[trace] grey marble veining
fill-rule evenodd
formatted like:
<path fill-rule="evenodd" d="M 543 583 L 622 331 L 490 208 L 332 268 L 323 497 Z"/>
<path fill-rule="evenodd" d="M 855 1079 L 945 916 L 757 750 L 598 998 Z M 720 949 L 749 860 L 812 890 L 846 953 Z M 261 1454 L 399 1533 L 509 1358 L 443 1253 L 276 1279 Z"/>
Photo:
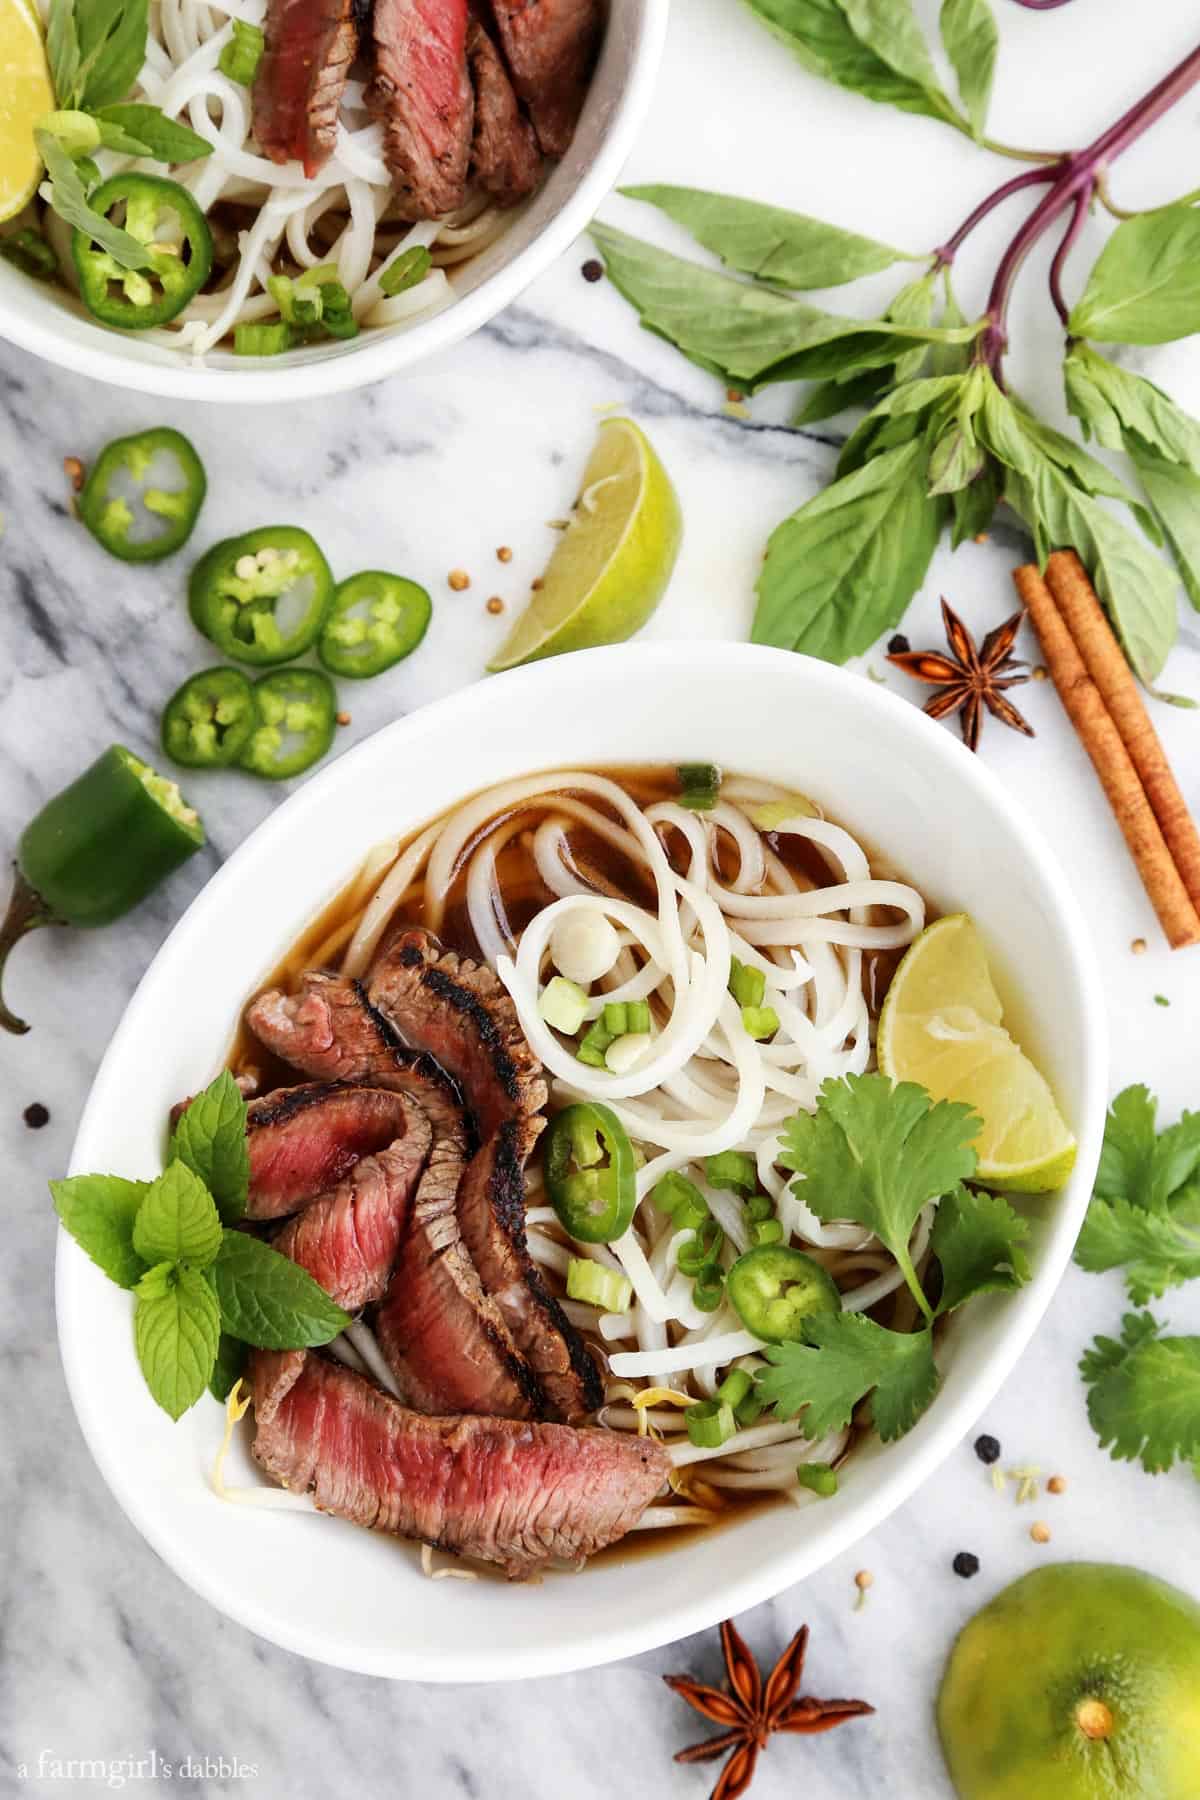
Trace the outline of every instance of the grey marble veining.
<path fill-rule="evenodd" d="M 788 394 L 764 395 L 749 422 L 727 416 L 710 380 L 637 326 L 619 295 L 579 280 L 583 243 L 521 301 L 434 369 L 356 395 L 269 411 L 172 404 L 92 386 L 0 346 L 0 845 L 9 847 L 38 805 L 115 737 L 152 755 L 163 699 L 206 659 L 182 604 L 184 559 L 141 571 L 107 561 L 71 518 L 61 459 L 167 417 L 195 441 L 211 478 L 198 544 L 276 518 L 311 526 L 339 574 L 369 564 L 408 570 L 436 596 L 431 634 L 411 663 L 351 693 L 343 744 L 476 677 L 511 620 L 485 613 L 492 592 L 517 606 L 546 556 L 602 409 L 619 406 L 644 422 L 681 492 L 688 530 L 676 580 L 649 632 L 656 636 L 745 636 L 760 551 L 773 524 L 815 489 L 831 465 L 837 431 L 787 432 Z M 713 1771 L 676 1768 L 669 1755 L 707 1730 L 657 1679 L 666 1669 L 718 1675 L 715 1633 L 601 1671 L 525 1685 L 448 1689 L 352 1677 L 282 1653 L 218 1616 L 159 1563 L 116 1507 L 83 1448 L 54 1351 L 53 1224 L 44 1181 L 62 1170 L 93 1071 L 138 978 L 188 899 L 280 797 L 247 779 L 203 777 L 188 785 L 209 823 L 210 847 L 123 925 L 91 936 L 43 933 L 14 954 L 9 998 L 36 1023 L 28 1039 L 0 1041 L 0 1131 L 8 1228 L 0 1279 L 0 1365 L 7 1439 L 1 1470 L 0 1794 L 70 1795 L 108 1791 L 97 1778 L 39 1777 L 56 1759 L 212 1759 L 216 1773 L 184 1784 L 206 1800 L 224 1795 L 606 1800 L 654 1793 L 702 1800 Z M 805 1619 L 813 1626 L 806 1687 L 868 1697 L 878 1714 L 819 1739 L 778 1741 L 762 1759 L 754 1795 L 947 1800 L 931 1719 L 936 1680 L 956 1628 L 1004 1582 L 1049 1556 L 1129 1559 L 1198 1588 L 1195 1485 L 1182 1475 L 1150 1479 L 1097 1450 L 1074 1365 L 1090 1336 L 1117 1323 L 1120 1283 L 1070 1272 L 1035 1340 L 982 1423 L 1003 1440 L 1005 1464 L 1026 1460 L 1069 1477 L 1068 1493 L 1026 1508 L 998 1495 L 966 1442 L 915 1499 L 848 1555 L 740 1622 L 764 1663 Z M 658 98 L 629 175 L 748 191 L 915 245 L 934 243 L 998 175 L 939 129 L 818 88 L 728 0 L 692 0 L 677 9 Z M 1034 744 L 990 726 L 982 754 L 1049 836 L 1089 913 L 1101 958 L 1113 1037 L 1112 1087 L 1145 1078 L 1161 1093 L 1165 1118 L 1195 1104 L 1200 962 L 1167 955 L 1088 766 L 1047 686 L 1017 696 L 1039 733 Z M 1024 140 L 1058 133 L 1071 9 L 1041 18 L 1008 7 L 996 129 Z M 934 642 L 940 591 L 981 631 L 1007 615 L 1020 538 L 999 528 L 990 543 L 940 555 L 906 626 L 913 643 Z M 1168 64 L 1172 45 L 1134 42 L 1120 0 L 1091 0 L 1089 67 L 1124 73 L 1078 80 L 1079 135 L 1101 124 Z M 1163 197 L 1194 147 L 1195 117 L 1174 121 L 1128 168 L 1132 203 Z M 1022 289 L 1018 376 L 1048 409 L 1058 408 L 1055 337 Z M 1197 715 L 1163 710 L 1160 728 L 1194 808 L 1200 808 Z M 1200 357 L 1185 345 L 1149 362 L 1190 405 L 1200 405 Z M 1167 685 L 1200 695 L 1200 629 L 1189 615 Z M 1200 1300 L 1184 1291 L 1159 1310 L 1180 1329 L 1200 1329 Z M 652 229 L 645 210 L 615 199 L 605 212 L 632 229 Z M 980 1554 L 981 1575 L 964 1583 L 949 1568 L 959 1548 Z M 51 1124 L 35 1134 L 21 1122 L 29 1101 L 48 1105 Z M 875 1574 L 867 1606 L 855 1611 L 854 1570 Z M 1038 1550 L 1027 1534 L 1035 1516 L 1052 1525 L 1052 1545 Z M 445 574 L 468 568 L 471 589 L 452 594 Z M 875 653 L 862 668 L 903 688 Z M 987 271 L 968 259 L 966 287 Z"/>

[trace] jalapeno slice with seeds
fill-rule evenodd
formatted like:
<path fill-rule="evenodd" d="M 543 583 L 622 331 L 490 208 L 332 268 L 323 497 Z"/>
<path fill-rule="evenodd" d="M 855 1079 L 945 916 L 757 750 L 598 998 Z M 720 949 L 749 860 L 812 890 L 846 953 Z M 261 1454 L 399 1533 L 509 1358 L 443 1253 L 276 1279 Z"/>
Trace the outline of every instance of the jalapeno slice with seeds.
<path fill-rule="evenodd" d="M 612 1109 L 597 1102 L 581 1102 L 566 1108 L 552 1119 L 544 1137 L 543 1168 L 548 1194 L 563 1226 L 577 1242 L 614 1242 L 628 1230 L 636 1205 L 636 1172 L 632 1144 Z"/>
<path fill-rule="evenodd" d="M 79 500 L 79 515 L 90 532 L 110 554 L 128 563 L 161 560 L 181 546 L 192 532 L 207 490 L 204 467 L 189 441 L 173 428 L 159 427 L 113 441 L 103 449 L 93 465 Z"/>
<path fill-rule="evenodd" d="M 258 720 L 252 686 L 240 671 L 219 666 L 202 672 L 188 679 L 169 700 L 162 718 L 161 737 L 164 750 L 175 763 L 192 768 L 224 768 L 235 764 Z"/>
<path fill-rule="evenodd" d="M 294 526 L 273 526 L 254 530 L 214 545 L 193 568 L 189 582 L 189 609 L 194 625 L 230 659 L 265 667 L 289 661 L 310 648 L 319 637 L 333 592 L 333 578 L 325 557 L 309 533 Z"/>
<path fill-rule="evenodd" d="M 374 677 L 412 653 L 425 635 L 432 611 L 429 593 L 411 580 L 382 571 L 364 571 L 339 583 L 319 640 L 317 653 L 323 665 L 336 675 L 357 678 Z"/>
<path fill-rule="evenodd" d="M 729 1298 L 747 1330 L 767 1343 L 802 1342 L 804 1322 L 814 1314 L 841 1311 L 841 1294 L 829 1273 L 812 1258 L 787 1246 L 773 1244 L 747 1250 L 729 1269 L 726 1285 Z"/>
<path fill-rule="evenodd" d="M 179 184 L 162 177 L 126 172 L 107 179 L 89 195 L 90 208 L 122 227 L 149 250 L 149 267 L 133 271 L 124 269 L 86 230 L 76 228 L 72 238 L 72 254 L 79 279 L 81 296 L 89 311 L 104 323 L 125 330 L 141 330 L 169 322 L 183 310 L 207 280 L 212 265 L 213 247 L 209 224 L 189 193 Z"/>
<path fill-rule="evenodd" d="M 282 670 L 260 678 L 253 686 L 254 724 L 237 758 L 240 768 L 265 779 L 283 780 L 304 772 L 326 754 L 333 741 L 336 725 L 336 693 L 328 676 L 314 669 Z"/>

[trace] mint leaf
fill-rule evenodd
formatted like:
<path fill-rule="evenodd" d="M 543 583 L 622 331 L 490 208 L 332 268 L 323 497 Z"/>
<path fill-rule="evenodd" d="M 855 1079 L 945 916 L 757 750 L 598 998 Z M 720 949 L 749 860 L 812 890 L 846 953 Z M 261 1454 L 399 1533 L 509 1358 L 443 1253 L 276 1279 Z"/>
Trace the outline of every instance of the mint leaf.
<path fill-rule="evenodd" d="M 76 24 L 74 0 L 51 0 L 46 27 L 46 43 L 47 57 L 58 110 L 76 110 L 79 100 L 79 86 L 80 49 Z"/>
<path fill-rule="evenodd" d="M 1141 1196 L 1147 1194 L 1152 1173 L 1157 1139 L 1156 1125 L 1157 1101 L 1143 1084 L 1124 1088 L 1111 1102 L 1106 1119 L 1100 1160 L 1094 1188 L 1095 1195 L 1105 1198 L 1125 1197 L 1137 1204 L 1148 1203 Z"/>
<path fill-rule="evenodd" d="M 786 1122 L 781 1135 L 780 1164 L 802 1175 L 791 1188 L 822 1221 L 851 1220 L 872 1230 L 897 1259 L 910 1289 L 928 1317 L 931 1313 L 910 1258 L 909 1240 L 921 1210 L 974 1173 L 977 1159 L 973 1144 L 982 1124 L 969 1105 L 948 1101 L 932 1102 L 927 1090 L 911 1082 L 894 1085 L 882 1074 L 868 1074 L 824 1081 L 815 1114 L 801 1112 Z"/>
<path fill-rule="evenodd" d="M 243 1376 L 248 1355 L 248 1348 L 243 1342 L 221 1331 L 214 1366 L 208 1382 L 208 1389 L 215 1399 L 224 1404 L 237 1380 Z"/>
<path fill-rule="evenodd" d="M 193 1099 L 181 1117 L 172 1138 L 168 1153 L 169 1160 L 177 1159 L 192 1169 L 213 1196 L 223 1221 L 233 1224 L 244 1215 L 249 1183 L 249 1158 L 246 1137 L 247 1105 L 231 1073 L 224 1069 L 212 1083 Z"/>
<path fill-rule="evenodd" d="M 148 1270 L 137 1285 L 134 1327 L 136 1351 L 146 1382 L 156 1402 L 175 1420 L 203 1394 L 214 1368 L 220 1331 L 219 1309 L 214 1294 L 202 1272 L 164 1262 Z"/>
<path fill-rule="evenodd" d="M 917 260 L 907 253 L 812 217 L 743 198 L 688 187 L 654 184 L 619 189 L 625 197 L 651 204 L 691 232 L 696 240 L 735 270 L 794 290 L 823 289 L 842 285 L 900 262 Z"/>
<path fill-rule="evenodd" d="M 88 205 L 86 191 L 76 165 L 54 134 L 44 129 L 34 129 L 34 140 L 49 177 L 39 188 L 39 195 L 67 224 L 84 232 L 112 256 L 124 270 L 138 270 L 151 265 L 149 250 L 127 231 L 112 224 Z"/>
<path fill-rule="evenodd" d="M 134 1222 L 150 1184 L 111 1175 L 83 1175 L 49 1182 L 55 1209 L 63 1226 L 90 1258 L 113 1281 L 123 1288 L 133 1288 L 145 1271 L 145 1263 L 134 1247 Z"/>
<path fill-rule="evenodd" d="M 1200 476 L 1194 468 L 1169 461 L 1132 434 L 1127 446 L 1145 492 L 1162 527 L 1192 605 L 1200 611 Z"/>
<path fill-rule="evenodd" d="M 1149 345 L 1172 341 L 1200 331 L 1200 208 L 1177 204 L 1146 212 L 1122 222 L 1109 238 L 1091 272 L 1083 297 L 1072 311 L 1067 328 L 1071 336 L 1109 342 Z"/>
<path fill-rule="evenodd" d="M 867 649 L 883 631 L 895 627 L 925 576 L 943 524 L 941 504 L 926 495 L 925 447 L 916 440 L 887 451 L 826 487 L 774 530 L 759 579 L 752 640 L 814 655 L 838 664 Z"/>
<path fill-rule="evenodd" d="M 989 106 L 999 45 L 998 28 L 988 0 L 943 0 L 939 22 L 941 37 L 948 57 L 954 69 L 962 102 L 977 141 L 982 140 Z"/>
<path fill-rule="evenodd" d="M 1125 1316 L 1121 1343 L 1099 1336 L 1079 1366 L 1088 1390 L 1088 1415 L 1101 1443 L 1116 1460 L 1139 1460 L 1146 1471 L 1153 1474 L 1170 1468 L 1175 1460 L 1192 1461 L 1200 1454 L 1200 1337 L 1158 1337 L 1158 1325 L 1149 1314 Z"/>
<path fill-rule="evenodd" d="M 1200 1193 L 1191 1187 L 1181 1190 L 1180 1204 L 1169 1213 L 1148 1210 L 1121 1198 L 1092 1201 L 1075 1249 L 1076 1264 L 1090 1272 L 1101 1272 L 1126 1265 L 1126 1279 L 1130 1300 L 1137 1306 L 1162 1295 L 1168 1288 L 1200 1275 Z"/>
<path fill-rule="evenodd" d="M 174 1162 L 149 1186 L 133 1227 L 133 1247 L 146 1264 L 185 1263 L 202 1269 L 212 1262 L 221 1247 L 221 1221 L 211 1194 L 195 1173 L 182 1162 Z"/>
<path fill-rule="evenodd" d="M 873 1391 L 872 1410 L 874 1425 L 883 1441 L 890 1442 L 909 1431 L 933 1399 L 939 1381 L 929 1330 L 905 1333 L 892 1332 L 859 1314 L 845 1313 L 812 1318 L 805 1323 L 806 1344 L 765 1345 L 763 1354 L 773 1366 L 757 1375 L 757 1392 L 764 1401 L 774 1404 L 781 1419 L 801 1414 L 801 1428 L 810 1441 L 847 1426 L 858 1403 Z"/>
<path fill-rule="evenodd" d="M 1023 1242 L 1028 1236 L 1029 1226 L 1004 1197 L 960 1186 L 947 1193 L 939 1204 L 930 1241 L 941 1266 L 943 1286 L 937 1314 L 949 1313 L 977 1293 L 988 1291 L 1014 1291 L 1030 1278 L 1030 1263 Z"/>
<path fill-rule="evenodd" d="M 957 114 L 940 88 L 898 71 L 890 57 L 879 54 L 850 24 L 844 0 L 749 0 L 750 6 L 788 44 L 808 71 L 876 102 L 894 105 L 903 110 L 957 124 Z M 910 46 L 906 35 L 898 60 L 908 63 Z M 875 23 L 863 13 L 864 29 Z M 885 44 L 887 24 L 881 21 Z"/>
<path fill-rule="evenodd" d="M 95 115 L 102 128 L 110 127 L 126 134 L 146 147 L 143 153 L 168 164 L 180 164 L 209 156 L 214 148 L 207 140 L 176 119 L 168 118 L 159 107 L 140 102 L 106 105 L 97 109 Z"/>
<path fill-rule="evenodd" d="M 87 0 L 77 11 L 80 54 L 81 106 L 91 110 L 123 99 L 138 76 L 145 60 L 148 29 L 148 0 Z"/>
<path fill-rule="evenodd" d="M 219 1302 L 223 1330 L 249 1344 L 270 1349 L 302 1348 L 327 1343 L 342 1332 L 352 1320 L 305 1270 L 265 1243 L 245 1233 L 225 1229 L 219 1253 L 207 1272 Z"/>

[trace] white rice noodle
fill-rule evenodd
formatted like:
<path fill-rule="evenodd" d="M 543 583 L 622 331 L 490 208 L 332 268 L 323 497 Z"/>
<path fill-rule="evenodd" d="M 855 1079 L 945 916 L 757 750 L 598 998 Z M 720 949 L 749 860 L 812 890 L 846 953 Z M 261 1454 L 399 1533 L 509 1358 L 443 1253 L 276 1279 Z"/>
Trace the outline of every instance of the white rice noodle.
<path fill-rule="evenodd" d="M 395 909 L 413 882 L 420 874 L 442 830 L 442 824 L 437 822 L 418 835 L 394 864 L 367 906 L 343 961 L 343 974 L 356 979 L 365 973 Z"/>

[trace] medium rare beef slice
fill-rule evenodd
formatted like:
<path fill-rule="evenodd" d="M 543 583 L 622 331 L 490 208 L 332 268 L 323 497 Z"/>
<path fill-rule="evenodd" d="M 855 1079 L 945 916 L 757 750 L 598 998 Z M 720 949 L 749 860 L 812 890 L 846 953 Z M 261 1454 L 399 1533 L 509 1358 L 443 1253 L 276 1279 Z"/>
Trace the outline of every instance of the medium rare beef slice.
<path fill-rule="evenodd" d="M 359 47 L 354 0 L 270 0 L 265 23 L 265 48 L 252 89 L 253 134 L 263 153 L 275 162 L 302 161 L 306 176 L 313 177 L 332 154 L 336 138 L 337 114 L 349 70 Z"/>
<path fill-rule="evenodd" d="M 468 62 L 475 95 L 474 132 L 471 153 L 471 168 L 480 185 L 504 208 L 514 204 L 537 188 L 541 170 L 541 158 L 534 132 L 519 103 L 494 43 L 478 22 L 472 20 L 467 39 Z"/>
<path fill-rule="evenodd" d="M 372 19 L 375 73 L 366 93 L 367 105 L 384 123 L 384 158 L 393 177 L 399 210 L 409 219 L 436 218 L 460 206 L 464 197 L 472 135 L 473 95 L 466 59 L 468 0 L 375 0 Z"/>
<path fill-rule="evenodd" d="M 247 1113 L 247 1137 L 250 1171 L 247 1217 L 257 1221 L 283 1217 L 335 1187 L 362 1158 L 381 1150 L 408 1131 L 411 1114 L 402 1096 L 385 1090 L 336 1083 L 318 1082 L 274 1091 L 250 1102 Z"/>
<path fill-rule="evenodd" d="M 492 12 L 517 95 L 528 107 L 541 149 L 549 156 L 561 158 L 569 147 L 582 108 L 601 35 L 602 19 L 598 0 L 492 0 Z"/>

